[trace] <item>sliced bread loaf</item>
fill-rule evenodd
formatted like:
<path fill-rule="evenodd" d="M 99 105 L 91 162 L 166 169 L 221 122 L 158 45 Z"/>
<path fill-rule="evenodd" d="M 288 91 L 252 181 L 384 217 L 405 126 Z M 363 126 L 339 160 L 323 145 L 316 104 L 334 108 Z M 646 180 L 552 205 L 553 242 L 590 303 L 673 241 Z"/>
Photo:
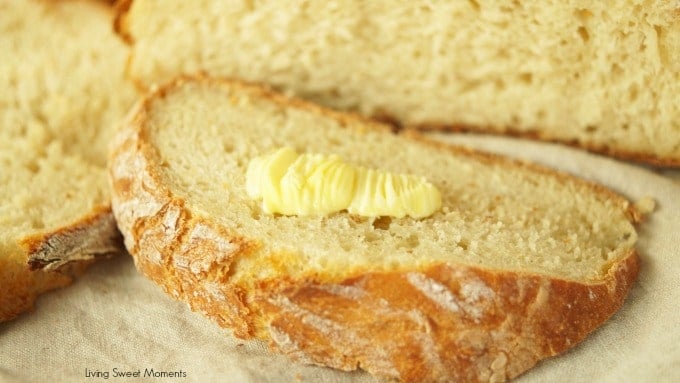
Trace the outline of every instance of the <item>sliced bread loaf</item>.
<path fill-rule="evenodd" d="M 680 109 L 677 98 L 680 93 L 680 8 L 677 1 L 642 2 L 633 0 L 585 2 L 576 0 L 547 2 L 538 0 L 513 2 L 477 1 L 355 1 L 325 2 L 293 1 L 226 2 L 205 0 L 195 2 L 136 0 L 123 2 L 117 24 L 119 32 L 134 44 L 128 71 L 142 87 L 167 80 L 180 73 L 199 72 L 266 83 L 326 105 L 430 129 L 450 129 L 513 134 L 573 144 L 604 153 L 659 165 L 680 166 Z"/>
<path fill-rule="evenodd" d="M 410 131 L 396 136 L 386 126 L 278 95 L 260 87 L 220 80 L 185 78 L 159 88 L 138 104 L 113 142 L 110 163 L 114 214 L 138 269 L 172 295 L 244 338 L 256 337 L 268 340 L 273 348 L 301 361 L 347 370 L 362 368 L 372 373 L 409 382 L 452 381 L 500 381 L 517 376 L 539 360 L 559 353 L 580 342 L 620 307 L 638 272 L 635 223 L 640 216 L 625 199 L 602 187 L 537 166 L 431 142 Z M 362 217 L 345 212 L 306 216 L 269 214 L 246 191 L 246 172 L 253 159 L 281 147 L 291 147 L 300 153 L 334 154 L 355 165 L 424 177 L 441 191 L 442 208 L 427 218 Z"/>
<path fill-rule="evenodd" d="M 135 96 L 133 87 L 125 82 L 121 69 L 127 54 L 125 45 L 112 32 L 112 10 L 105 4 L 94 1 L 53 1 L 0 0 L 0 128 L 0 256 L 0 321 L 7 320 L 30 308 L 37 295 L 53 288 L 66 285 L 94 256 L 112 254 L 123 247 L 110 208 L 110 200 L 105 169 L 107 145 L 112 133 L 114 123 L 121 118 Z"/>

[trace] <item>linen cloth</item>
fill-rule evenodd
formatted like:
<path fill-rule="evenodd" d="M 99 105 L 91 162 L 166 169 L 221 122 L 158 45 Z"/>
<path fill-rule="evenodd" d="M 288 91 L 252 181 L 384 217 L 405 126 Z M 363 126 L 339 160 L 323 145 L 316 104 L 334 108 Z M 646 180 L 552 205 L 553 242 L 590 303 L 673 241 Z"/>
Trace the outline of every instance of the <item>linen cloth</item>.
<path fill-rule="evenodd" d="M 125 255 L 96 264 L 72 286 L 45 295 L 38 300 L 34 310 L 8 323 L 0 324 L 0 382 L 244 382 L 329 382 L 374 382 L 379 381 L 362 371 L 349 373 L 291 362 L 284 356 L 268 352 L 265 343 L 258 341 L 240 341 L 198 313 L 191 312 L 186 305 L 173 300 L 152 283 L 136 272 L 132 259 Z M 633 201 L 648 196 L 656 200 L 656 209 L 638 229 L 639 237 L 637 247 L 641 256 L 640 274 L 622 309 L 578 346 L 564 354 L 544 361 L 518 378 L 515 382 L 680 382 L 680 171 L 660 171 L 622 162 L 559 145 L 533 142 L 510 138 L 489 136 L 433 134 L 439 139 L 531 161 L 568 172 L 608 186 Z M 139 373 L 140 377 L 120 377 L 122 372 Z M 159 373 L 166 373 L 165 377 L 153 377 Z"/>

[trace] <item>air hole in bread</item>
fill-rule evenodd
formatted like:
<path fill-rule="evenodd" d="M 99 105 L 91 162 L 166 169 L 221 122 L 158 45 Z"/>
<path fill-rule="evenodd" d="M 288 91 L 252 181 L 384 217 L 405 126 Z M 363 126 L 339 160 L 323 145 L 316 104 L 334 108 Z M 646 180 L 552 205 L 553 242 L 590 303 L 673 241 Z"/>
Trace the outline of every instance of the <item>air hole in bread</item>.
<path fill-rule="evenodd" d="M 366 231 L 364 237 L 365 237 L 365 241 L 371 243 L 369 242 L 374 242 L 379 241 L 381 237 L 376 232 L 372 231 Z"/>
<path fill-rule="evenodd" d="M 382 216 L 384 217 L 379 217 L 374 220 L 373 219 L 372 225 L 375 229 L 384 230 L 388 230 L 392 221 L 391 217 L 387 216 Z"/>
<path fill-rule="evenodd" d="M 581 26 L 577 29 L 577 32 L 580 37 L 584 43 L 587 43 L 590 39 L 590 35 L 588 31 L 585 27 Z"/>
<path fill-rule="evenodd" d="M 344 240 L 339 241 L 339 244 L 341 248 L 345 251 L 350 252 L 353 248 L 353 243 L 347 240 L 342 239 Z M 319 264 L 323 267 L 327 264 L 327 260 L 325 258 L 321 258 L 321 260 Z"/>
<path fill-rule="evenodd" d="M 26 169 L 33 174 L 37 174 L 40 170 L 40 166 L 37 161 L 31 161 L 26 164 Z"/>
<path fill-rule="evenodd" d="M 261 212 L 259 209 L 255 208 L 255 209 L 250 210 L 250 214 L 253 219 L 256 220 L 260 220 L 261 216 Z"/>
<path fill-rule="evenodd" d="M 39 217 L 33 217 L 32 216 L 31 225 L 34 230 L 38 229 L 37 230 L 43 229 L 45 228 L 45 224 L 43 220 Z"/>
<path fill-rule="evenodd" d="M 519 76 L 520 81 L 526 84 L 531 84 L 533 80 L 533 74 L 531 73 L 521 73 Z"/>
<path fill-rule="evenodd" d="M 590 10 L 586 9 L 577 9 L 574 13 L 574 14 L 578 20 L 582 23 L 586 23 L 592 18 L 593 14 Z"/>
<path fill-rule="evenodd" d="M 223 140 L 222 145 L 222 150 L 227 153 L 235 151 L 234 150 L 234 148 L 231 142 L 224 142 Z"/>
<path fill-rule="evenodd" d="M 400 246 L 406 249 L 413 249 L 419 246 L 420 242 L 418 237 L 416 234 L 412 234 L 402 240 Z"/>

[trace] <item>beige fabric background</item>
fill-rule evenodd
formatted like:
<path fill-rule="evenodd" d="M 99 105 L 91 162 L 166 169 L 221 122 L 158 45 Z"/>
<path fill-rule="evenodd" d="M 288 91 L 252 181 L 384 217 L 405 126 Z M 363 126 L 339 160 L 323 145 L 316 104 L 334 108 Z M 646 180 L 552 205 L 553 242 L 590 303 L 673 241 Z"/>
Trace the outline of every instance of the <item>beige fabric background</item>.
<path fill-rule="evenodd" d="M 41 297 L 33 312 L 0 326 L 0 382 L 84 382 L 105 381 L 138 382 L 376 382 L 373 378 L 363 372 L 347 373 L 292 363 L 283 356 L 270 354 L 262 342 L 242 342 L 182 304 L 172 300 L 136 272 L 130 257 L 123 256 L 97 264 L 76 285 Z M 633 200 L 651 195 L 657 202 L 657 209 L 640 229 L 638 248 L 643 259 L 640 277 L 623 308 L 606 324 L 577 347 L 564 355 L 545 361 L 515 381 L 524 383 L 538 382 L 680 382 L 680 193 L 680 171 L 671 171 L 661 175 L 651 170 L 560 146 L 495 137 L 441 135 L 442 139 L 534 161 L 603 183 Z M 113 368 L 130 371 L 150 369 L 186 372 L 186 378 L 113 378 Z M 93 371 L 109 371 L 109 379 L 86 377 L 86 369 Z"/>

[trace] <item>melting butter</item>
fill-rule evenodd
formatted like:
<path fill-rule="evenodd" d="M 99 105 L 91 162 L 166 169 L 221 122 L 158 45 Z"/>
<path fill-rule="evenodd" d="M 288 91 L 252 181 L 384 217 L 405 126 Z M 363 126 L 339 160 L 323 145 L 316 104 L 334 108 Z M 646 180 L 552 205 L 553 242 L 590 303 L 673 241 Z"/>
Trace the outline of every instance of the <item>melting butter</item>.
<path fill-rule="evenodd" d="M 246 174 L 246 191 L 250 198 L 262 201 L 263 210 L 268 214 L 279 213 L 285 215 L 325 215 L 343 210 L 350 213 L 370 217 L 382 216 L 424 218 L 441 208 L 441 196 L 439 190 L 422 177 L 393 173 L 351 165 L 345 162 L 338 155 L 300 154 L 290 147 L 284 147 L 270 154 L 254 158 L 249 164 Z"/>

